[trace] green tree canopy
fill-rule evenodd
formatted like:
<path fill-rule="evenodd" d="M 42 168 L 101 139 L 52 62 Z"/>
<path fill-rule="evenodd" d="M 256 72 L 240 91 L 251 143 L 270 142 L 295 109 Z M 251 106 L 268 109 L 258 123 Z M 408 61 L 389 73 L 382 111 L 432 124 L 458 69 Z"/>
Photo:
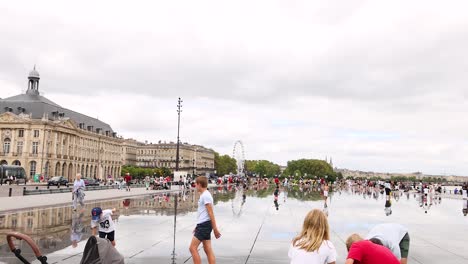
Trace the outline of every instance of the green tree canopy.
<path fill-rule="evenodd" d="M 265 160 L 247 160 L 245 163 L 246 170 L 248 174 L 255 174 L 262 177 L 273 177 L 276 175 L 280 176 L 281 172 L 281 169 L 279 165 L 269 161 Z"/>
<path fill-rule="evenodd" d="M 233 158 L 227 155 L 224 155 L 220 156 L 218 152 L 217 154 L 215 151 L 215 168 L 217 172 L 218 175 L 224 175 L 232 173 L 236 173 L 237 169 L 237 161 Z"/>
<path fill-rule="evenodd" d="M 164 168 L 145 168 L 127 165 L 123 165 L 122 168 L 121 172 L 121 176 L 123 176 L 127 173 L 131 173 L 129 174 L 133 176 L 132 177 L 140 179 L 145 177 L 146 176 L 167 176 L 171 175 L 171 171 L 167 168 L 163 167 Z"/>
<path fill-rule="evenodd" d="M 288 161 L 287 168 L 284 173 L 285 175 L 296 176 L 296 172 L 300 176 L 306 177 L 307 178 L 311 178 L 316 176 L 323 179 L 326 175 L 328 180 L 332 181 L 336 181 L 336 174 L 333 169 L 326 161 L 314 159 L 302 159 L 298 160 Z"/>

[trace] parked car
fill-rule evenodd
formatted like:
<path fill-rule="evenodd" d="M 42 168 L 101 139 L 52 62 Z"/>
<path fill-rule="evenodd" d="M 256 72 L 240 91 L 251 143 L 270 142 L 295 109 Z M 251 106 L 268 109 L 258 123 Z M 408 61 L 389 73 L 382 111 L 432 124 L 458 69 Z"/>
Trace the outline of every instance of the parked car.
<path fill-rule="evenodd" d="M 92 178 L 83 178 L 84 182 L 86 186 L 99 186 L 99 182 L 95 180 Z"/>
<path fill-rule="evenodd" d="M 68 181 L 65 177 L 61 176 L 56 176 L 52 178 L 48 181 L 48 186 L 52 186 L 52 185 L 56 186 L 60 185 L 61 186 L 68 186 Z"/>

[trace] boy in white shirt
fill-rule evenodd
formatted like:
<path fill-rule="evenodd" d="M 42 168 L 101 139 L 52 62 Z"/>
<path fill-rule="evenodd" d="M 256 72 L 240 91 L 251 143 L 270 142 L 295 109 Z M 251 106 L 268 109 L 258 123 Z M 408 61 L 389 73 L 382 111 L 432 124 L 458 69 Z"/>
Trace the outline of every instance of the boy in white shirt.
<path fill-rule="evenodd" d="M 208 259 L 209 264 L 215 264 L 215 256 L 213 250 L 211 246 L 211 234 L 212 230 L 217 240 L 221 235 L 216 225 L 216 221 L 213 210 L 213 198 L 210 192 L 207 190 L 208 180 L 205 176 L 200 176 L 195 179 L 196 187 L 197 191 L 201 194 L 198 203 L 198 215 L 197 226 L 193 232 L 194 236 L 193 236 L 189 250 L 190 250 L 194 264 L 201 264 L 201 260 L 200 256 L 198 252 L 198 246 L 203 242 L 203 247 Z"/>
<path fill-rule="evenodd" d="M 115 208 L 111 209 L 103 210 L 99 207 L 95 207 L 97 208 L 93 208 L 91 213 L 92 215 L 91 225 L 92 231 L 92 235 L 95 236 L 97 232 L 97 226 L 99 229 L 99 238 L 107 238 L 112 244 L 115 248 L 115 230 L 114 223 L 111 216 L 116 210 Z"/>

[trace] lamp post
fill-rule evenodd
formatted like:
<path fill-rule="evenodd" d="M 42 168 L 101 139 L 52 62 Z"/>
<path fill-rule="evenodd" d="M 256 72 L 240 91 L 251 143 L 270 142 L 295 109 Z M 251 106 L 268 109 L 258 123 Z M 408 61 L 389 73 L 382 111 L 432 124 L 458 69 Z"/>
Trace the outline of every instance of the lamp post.
<path fill-rule="evenodd" d="M 195 174 L 195 159 L 191 160 L 193 161 L 193 171 L 192 175 L 194 178 Z"/>
<path fill-rule="evenodd" d="M 180 115 L 182 111 L 181 109 L 182 107 L 182 102 L 183 102 L 181 98 L 179 96 L 178 101 L 177 109 L 178 117 L 178 124 L 177 137 L 177 141 L 176 158 L 176 171 L 180 170 L 179 169 L 179 147 L 180 141 L 179 137 L 180 127 Z"/>

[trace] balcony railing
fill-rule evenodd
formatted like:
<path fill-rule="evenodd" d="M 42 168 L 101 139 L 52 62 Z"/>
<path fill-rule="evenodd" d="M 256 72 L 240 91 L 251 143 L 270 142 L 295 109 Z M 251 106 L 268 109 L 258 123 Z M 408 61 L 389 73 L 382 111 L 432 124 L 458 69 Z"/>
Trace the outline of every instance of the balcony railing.
<path fill-rule="evenodd" d="M 47 154 L 47 158 L 52 158 L 52 154 L 48 153 L 50 154 Z"/>
<path fill-rule="evenodd" d="M 38 153 L 31 153 L 30 152 L 29 157 L 38 157 L 39 156 Z"/>
<path fill-rule="evenodd" d="M 57 158 L 62 158 L 62 155 L 61 154 L 57 154 Z"/>
<path fill-rule="evenodd" d="M 68 155 L 63 155 L 63 159 L 68 159 Z"/>
<path fill-rule="evenodd" d="M 0 152 L 0 156 L 7 156 L 9 153 L 10 152 Z"/>

